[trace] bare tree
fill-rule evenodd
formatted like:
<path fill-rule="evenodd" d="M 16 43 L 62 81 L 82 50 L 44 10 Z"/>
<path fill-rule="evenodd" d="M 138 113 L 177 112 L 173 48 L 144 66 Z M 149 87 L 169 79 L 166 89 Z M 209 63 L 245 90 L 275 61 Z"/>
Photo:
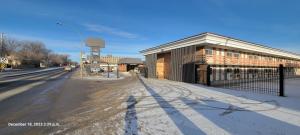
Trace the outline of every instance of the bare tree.
<path fill-rule="evenodd" d="M 33 66 L 38 67 L 40 63 L 46 60 L 50 51 L 47 49 L 46 48 L 44 44 L 40 42 L 23 41 L 21 47 L 21 48 L 18 54 L 22 61 L 22 64 L 29 65 L 35 65 Z"/>
<path fill-rule="evenodd" d="M 9 56 L 14 54 L 14 53 L 18 52 L 18 50 L 20 47 L 20 41 L 13 39 L 9 38 L 5 38 L 7 39 L 4 39 L 2 46 L 3 44 L 3 48 L 1 45 L 0 50 L 0 51 L 4 53 L 5 56 Z"/>
<path fill-rule="evenodd" d="M 3 52 L 4 56 L 5 56 L 9 57 L 14 60 L 11 61 L 19 61 L 22 65 L 23 66 L 30 66 L 39 67 L 41 62 L 42 63 L 48 66 L 58 66 L 66 64 L 71 62 L 68 55 L 64 54 L 57 54 L 46 48 L 45 46 L 42 42 L 34 41 L 21 41 L 14 39 L 10 38 L 6 38 L 3 43 L 3 48 L 1 45 L 0 50 L 0 52 Z"/>

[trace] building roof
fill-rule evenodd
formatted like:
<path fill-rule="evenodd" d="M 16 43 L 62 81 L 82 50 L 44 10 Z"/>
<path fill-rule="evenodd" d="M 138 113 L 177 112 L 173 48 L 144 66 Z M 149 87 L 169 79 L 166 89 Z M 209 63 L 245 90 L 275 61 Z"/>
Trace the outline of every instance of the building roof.
<path fill-rule="evenodd" d="M 283 50 L 270 47 L 263 45 L 250 42 L 230 37 L 217 34 L 213 33 L 212 33 L 207 32 L 203 33 L 188 37 L 178 40 L 164 44 L 154 47 L 140 51 L 140 53 L 144 54 L 144 55 L 156 53 L 163 52 L 178 48 L 195 45 L 216 45 L 228 48 L 236 48 L 241 50 L 254 52 L 264 54 L 272 55 L 277 56 L 286 57 L 294 59 L 299 59 L 300 61 L 300 55 L 296 53 L 290 52 Z"/>
<path fill-rule="evenodd" d="M 118 63 L 121 64 L 143 64 L 143 61 L 139 58 L 123 58 L 121 59 L 120 59 Z"/>

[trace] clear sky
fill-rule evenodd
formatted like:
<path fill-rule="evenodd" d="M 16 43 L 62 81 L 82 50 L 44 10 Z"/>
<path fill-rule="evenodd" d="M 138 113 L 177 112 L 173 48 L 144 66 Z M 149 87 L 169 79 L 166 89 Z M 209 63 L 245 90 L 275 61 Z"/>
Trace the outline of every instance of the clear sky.
<path fill-rule="evenodd" d="M 80 36 L 73 30 L 82 32 L 82 39 L 89 37 L 102 37 L 106 42 L 106 48 L 102 49 L 102 55 L 110 54 L 119 56 L 142 57 L 137 51 L 196 34 L 204 32 L 212 32 L 245 40 L 295 52 L 300 53 L 300 0 L 210 0 L 0 0 L 0 32 L 4 32 L 6 36 L 19 39 L 36 40 L 44 42 L 48 48 L 59 53 L 68 53 L 73 60 L 79 61 L 80 40 Z M 64 26 L 55 25 L 58 22 L 64 22 Z"/>

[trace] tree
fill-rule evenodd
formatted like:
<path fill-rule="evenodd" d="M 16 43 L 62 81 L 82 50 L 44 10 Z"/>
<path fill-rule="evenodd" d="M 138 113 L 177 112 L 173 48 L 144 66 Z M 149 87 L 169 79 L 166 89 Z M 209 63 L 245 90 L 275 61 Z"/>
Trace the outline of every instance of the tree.
<path fill-rule="evenodd" d="M 42 42 L 34 41 L 22 41 L 10 38 L 6 38 L 3 43 L 3 48 L 1 45 L 0 48 L 0 52 L 3 52 L 4 56 L 10 58 L 11 63 L 19 63 L 23 66 L 30 67 L 34 66 L 35 67 L 39 67 L 41 62 L 47 66 L 58 66 L 70 63 L 71 61 L 68 55 L 64 54 L 57 54 L 46 48 L 44 44 Z"/>
<path fill-rule="evenodd" d="M 47 49 L 44 44 L 40 42 L 24 41 L 21 44 L 21 48 L 18 54 L 19 54 L 20 59 L 21 57 L 22 64 L 27 65 L 34 65 L 35 67 L 39 67 L 39 64 L 47 59 L 48 56 L 50 52 L 51 51 Z"/>

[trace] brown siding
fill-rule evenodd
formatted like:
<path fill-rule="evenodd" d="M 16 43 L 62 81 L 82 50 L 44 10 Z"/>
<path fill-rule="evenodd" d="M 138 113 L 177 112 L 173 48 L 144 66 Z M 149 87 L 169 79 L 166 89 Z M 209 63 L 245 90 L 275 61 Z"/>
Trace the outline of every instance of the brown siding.
<path fill-rule="evenodd" d="M 127 65 L 125 64 L 119 64 L 118 67 L 120 72 L 127 72 Z"/>
<path fill-rule="evenodd" d="M 154 78 L 158 77 L 156 75 L 156 66 L 157 54 L 148 54 L 150 55 L 146 55 L 145 60 L 146 58 L 146 64 L 148 76 L 150 78 Z"/>
<path fill-rule="evenodd" d="M 169 77 L 170 65 L 170 61 L 171 53 L 164 53 L 160 54 L 157 54 L 156 72 L 158 78 L 161 79 L 168 79 Z"/>
<path fill-rule="evenodd" d="M 180 48 L 172 50 L 171 51 L 171 71 L 170 80 L 187 82 L 191 82 L 191 83 L 195 82 L 195 64 L 194 66 L 195 59 L 196 47 L 194 46 L 190 46 L 188 47 Z"/>

